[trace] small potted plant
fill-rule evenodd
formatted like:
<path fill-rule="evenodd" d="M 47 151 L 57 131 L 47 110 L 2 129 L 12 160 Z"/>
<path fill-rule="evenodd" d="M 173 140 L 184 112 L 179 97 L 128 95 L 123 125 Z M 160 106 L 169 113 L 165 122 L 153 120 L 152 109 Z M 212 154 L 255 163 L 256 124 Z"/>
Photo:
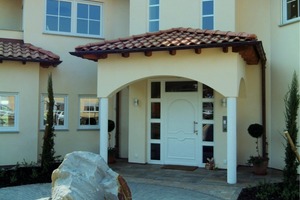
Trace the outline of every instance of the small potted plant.
<path fill-rule="evenodd" d="M 209 159 L 211 158 L 207 158 L 207 162 L 208 161 L 207 163 L 206 161 L 205 168 L 209 170 L 213 170 L 215 167 L 215 165 L 214 158 Z"/>
<path fill-rule="evenodd" d="M 255 123 L 256 124 L 251 124 L 248 128 L 248 132 L 252 137 L 256 138 L 256 146 L 257 156 L 250 156 L 250 157 L 247 163 L 248 164 L 253 166 L 253 170 L 254 174 L 259 175 L 265 175 L 267 174 L 268 158 L 266 157 L 261 156 L 259 152 L 258 141 L 259 138 L 263 135 L 264 129 L 262 125 Z"/>

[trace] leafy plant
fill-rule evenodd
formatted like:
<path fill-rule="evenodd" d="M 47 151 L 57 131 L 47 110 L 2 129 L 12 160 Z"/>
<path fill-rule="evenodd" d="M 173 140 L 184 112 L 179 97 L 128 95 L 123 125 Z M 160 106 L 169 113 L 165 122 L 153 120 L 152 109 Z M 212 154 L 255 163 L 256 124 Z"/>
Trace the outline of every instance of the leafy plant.
<path fill-rule="evenodd" d="M 274 184 L 269 183 L 265 181 L 264 182 L 260 182 L 257 187 L 258 189 L 256 195 L 257 200 L 269 200 L 270 198 L 270 196 L 274 196 L 274 194 L 278 191 L 278 187 Z"/>
<path fill-rule="evenodd" d="M 264 161 L 268 160 L 268 158 L 262 157 L 259 152 L 258 139 L 263 135 L 264 129 L 262 125 L 255 123 L 250 125 L 247 130 L 248 130 L 249 135 L 255 138 L 256 138 L 256 148 L 257 156 L 250 156 L 250 157 L 247 162 L 248 164 L 252 164 L 261 165 Z"/>
<path fill-rule="evenodd" d="M 286 95 L 284 99 L 286 112 L 285 113 L 286 129 L 290 135 L 291 139 L 297 147 L 297 135 L 298 133 L 297 122 L 299 103 L 299 88 L 298 77 L 295 72 L 294 72 L 290 88 Z M 285 199 L 296 199 L 299 194 L 297 186 L 297 169 L 299 165 L 296 159 L 296 156 L 293 151 L 290 144 L 286 139 L 285 156 L 285 166 L 283 170 L 283 176 L 284 188 L 281 196 Z"/>
<path fill-rule="evenodd" d="M 54 153 L 55 155 L 54 144 L 54 136 L 55 138 L 54 129 L 53 117 L 54 99 L 53 90 L 52 79 L 52 75 L 51 73 L 48 77 L 48 99 L 49 99 L 47 116 L 44 134 L 43 141 L 43 145 L 41 157 L 41 166 L 44 173 L 48 173 L 50 169 L 52 164 L 55 162 L 55 158 Z"/>

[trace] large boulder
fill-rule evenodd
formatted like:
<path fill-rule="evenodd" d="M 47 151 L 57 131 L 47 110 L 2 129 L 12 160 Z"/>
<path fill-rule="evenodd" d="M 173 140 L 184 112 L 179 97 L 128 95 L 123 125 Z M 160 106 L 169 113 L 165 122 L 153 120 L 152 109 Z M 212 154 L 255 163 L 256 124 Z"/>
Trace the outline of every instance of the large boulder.
<path fill-rule="evenodd" d="M 78 151 L 66 155 L 61 165 L 57 169 L 53 171 L 52 176 L 52 200 L 98 200 L 102 199 L 111 200 L 119 200 L 117 199 L 126 200 L 131 200 L 131 193 L 129 188 L 125 180 L 118 174 L 109 168 L 105 161 L 100 155 L 88 152 Z"/>

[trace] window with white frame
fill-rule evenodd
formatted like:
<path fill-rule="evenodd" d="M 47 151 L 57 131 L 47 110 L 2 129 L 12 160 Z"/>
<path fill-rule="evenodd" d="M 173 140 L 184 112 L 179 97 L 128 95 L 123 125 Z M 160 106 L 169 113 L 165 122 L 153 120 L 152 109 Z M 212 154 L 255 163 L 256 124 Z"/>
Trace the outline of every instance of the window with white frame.
<path fill-rule="evenodd" d="M 159 16 L 160 18 L 159 8 L 160 0 L 149 0 L 149 31 L 152 32 L 159 31 Z"/>
<path fill-rule="evenodd" d="M 19 109 L 18 94 L 16 93 L 1 93 L 0 91 L 0 132 L 9 131 L 18 131 L 18 119 Z"/>
<path fill-rule="evenodd" d="M 96 37 L 102 37 L 102 4 L 100 3 L 88 1 L 66 0 L 46 0 L 46 24 L 45 31 L 48 33 L 57 33 L 62 34 L 83 36 Z"/>
<path fill-rule="evenodd" d="M 202 29 L 214 30 L 214 0 L 202 0 Z"/>
<path fill-rule="evenodd" d="M 97 97 L 93 96 L 80 96 L 79 99 L 80 105 L 79 112 L 80 110 L 79 117 L 79 128 L 84 129 L 92 129 L 99 128 L 99 100 Z"/>
<path fill-rule="evenodd" d="M 300 20 L 300 0 L 283 0 L 282 4 L 283 6 L 283 15 L 282 20 L 283 18 L 283 23 L 286 23 L 295 21 Z"/>
<path fill-rule="evenodd" d="M 67 102 L 68 98 L 67 95 L 54 95 L 54 101 L 53 116 L 53 120 L 54 126 L 56 130 L 63 129 L 67 129 L 68 127 L 68 106 Z M 41 100 L 41 118 L 40 120 L 41 124 L 41 128 L 44 129 L 45 127 L 47 117 L 47 113 L 49 109 L 49 99 L 47 95 L 48 94 L 43 94 Z"/>

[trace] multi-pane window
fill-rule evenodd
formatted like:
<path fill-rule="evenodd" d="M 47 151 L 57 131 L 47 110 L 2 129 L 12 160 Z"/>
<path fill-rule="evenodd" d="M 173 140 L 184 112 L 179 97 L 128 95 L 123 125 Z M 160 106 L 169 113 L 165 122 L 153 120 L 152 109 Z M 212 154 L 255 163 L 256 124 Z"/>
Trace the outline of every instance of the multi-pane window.
<path fill-rule="evenodd" d="M 159 2 L 160 4 L 159 0 L 149 0 L 149 31 L 152 32 L 159 31 L 159 20 L 160 16 L 159 9 Z"/>
<path fill-rule="evenodd" d="M 282 2 L 283 8 L 283 23 L 290 22 L 291 22 L 298 19 L 299 21 L 300 17 L 300 0 L 283 0 L 283 4 Z"/>
<path fill-rule="evenodd" d="M 46 0 L 46 31 L 52 33 L 60 33 L 73 35 L 86 36 L 93 36 L 98 37 L 102 36 L 101 31 L 102 33 L 102 5 L 98 3 L 84 2 L 65 0 Z"/>
<path fill-rule="evenodd" d="M 79 127 L 84 129 L 99 128 L 99 99 L 95 97 L 85 96 L 81 96 L 80 99 L 80 111 L 79 118 L 80 116 L 79 123 Z"/>
<path fill-rule="evenodd" d="M 67 96 L 65 95 L 55 95 L 54 98 L 53 117 L 53 122 L 55 129 L 67 129 L 68 127 L 68 117 Z M 46 124 L 47 117 L 47 113 L 49 109 L 49 100 L 47 95 L 42 95 L 41 110 L 42 115 L 41 116 L 41 128 L 44 128 Z"/>
<path fill-rule="evenodd" d="M 18 127 L 18 95 L 14 93 L 0 93 L 0 132 L 5 131 L 17 131 Z"/>
<path fill-rule="evenodd" d="M 202 0 L 202 29 L 207 29 L 211 30 L 214 29 L 214 0 Z"/>

